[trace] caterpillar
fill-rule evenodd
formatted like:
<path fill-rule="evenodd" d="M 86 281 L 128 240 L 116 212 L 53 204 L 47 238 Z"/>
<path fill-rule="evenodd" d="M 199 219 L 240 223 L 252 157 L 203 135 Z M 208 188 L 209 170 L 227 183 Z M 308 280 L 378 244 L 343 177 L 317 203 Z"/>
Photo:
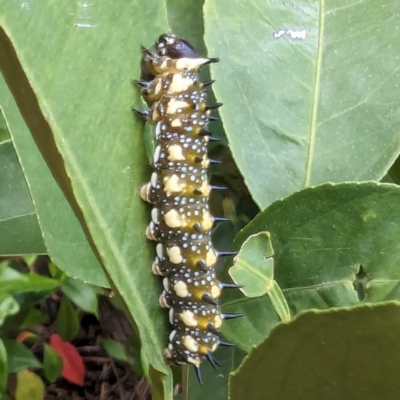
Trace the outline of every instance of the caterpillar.
<path fill-rule="evenodd" d="M 209 165 L 219 161 L 209 159 L 207 153 L 207 143 L 213 139 L 207 124 L 216 119 L 210 112 L 222 104 L 206 105 L 207 88 L 214 82 L 200 83 L 198 71 L 202 66 L 220 61 L 216 58 L 199 57 L 193 47 L 186 41 L 172 34 L 162 34 L 151 49 L 143 48 L 140 79 L 134 81 L 141 87 L 141 94 L 150 109 L 144 110 L 133 110 L 153 126 L 155 147 L 152 156 L 153 171 L 149 182 L 141 188 L 141 198 L 152 204 L 151 221 L 146 230 L 146 237 L 156 242 L 156 258 L 152 265 L 152 272 L 162 277 L 164 289 L 159 300 L 161 307 L 169 309 L 169 321 L 172 327 L 169 337 L 169 343 L 163 354 L 166 361 L 178 365 L 192 364 L 198 379 L 202 383 L 200 364 L 206 358 L 214 369 L 221 364 L 212 356 L 218 346 L 231 346 L 231 344 L 220 339 L 219 330 L 224 320 L 242 315 L 222 313 L 218 304 L 222 289 L 243 287 L 235 284 L 222 283 L 217 280 L 214 267 L 219 257 L 233 255 L 237 252 L 220 252 L 214 249 L 211 240 L 211 231 L 215 223 L 226 219 L 211 216 L 209 205 L 210 191 L 224 188 L 210 185 L 207 174 Z"/>

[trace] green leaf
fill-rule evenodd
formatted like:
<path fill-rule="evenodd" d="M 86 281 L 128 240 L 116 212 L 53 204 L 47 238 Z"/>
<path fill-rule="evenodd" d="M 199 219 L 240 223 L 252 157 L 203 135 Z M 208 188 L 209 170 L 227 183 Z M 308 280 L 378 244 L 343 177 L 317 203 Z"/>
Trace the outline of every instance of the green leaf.
<path fill-rule="evenodd" d="M 191 400 L 202 400 L 206 399 L 219 400 L 223 400 L 227 399 L 227 389 L 229 376 L 229 372 L 236 369 L 240 364 L 246 354 L 239 349 L 223 348 L 218 348 L 215 354 L 215 357 L 222 365 L 217 371 L 213 369 L 209 363 L 204 363 L 201 367 L 204 385 L 199 385 L 199 383 L 193 368 L 187 367 L 188 379 L 188 395 L 184 399 Z"/>
<path fill-rule="evenodd" d="M 266 294 L 270 286 L 272 286 L 274 273 L 273 250 L 270 240 L 270 236 L 268 232 L 261 232 L 247 238 L 240 249 L 239 254 L 235 257 L 233 266 L 229 269 L 229 273 L 233 280 L 238 283 L 245 285 L 241 290 L 247 297 L 258 297 Z"/>
<path fill-rule="evenodd" d="M 2 397 L 2 393 L 6 391 L 8 382 L 8 373 L 9 375 L 8 366 L 8 362 L 7 351 L 4 344 L 3 340 L 0 337 L 0 400 Z"/>
<path fill-rule="evenodd" d="M 398 5 L 391 0 L 376 1 L 371 0 L 349 3 L 298 0 L 294 6 L 289 2 L 275 2 L 259 0 L 246 4 L 239 0 L 212 0 L 205 3 L 204 14 L 206 42 L 210 53 L 220 57 L 221 63 L 211 65 L 212 76 L 217 82 L 213 85 L 217 100 L 224 103 L 220 112 L 234 158 L 256 203 L 263 209 L 275 200 L 302 188 L 328 181 L 366 180 L 379 179 L 384 176 L 400 151 L 400 109 L 398 95 L 400 52 L 400 32 L 397 19 Z"/>
<path fill-rule="evenodd" d="M 249 388 L 251 388 L 251 400 L 291 400 L 296 399 L 319 400 L 350 399 L 354 400 L 371 399 L 397 400 L 400 392 L 400 381 L 398 377 L 398 355 L 400 351 L 400 303 L 395 302 L 387 304 L 303 313 L 287 324 L 281 324 L 273 329 L 269 337 L 264 343 L 249 354 L 242 365 L 230 378 L 230 399 L 235 400 L 249 399 Z"/>
<path fill-rule="evenodd" d="M 17 373 L 17 383 L 15 391 L 15 400 L 43 400 L 45 395 L 45 386 L 42 380 L 39 376 L 32 372 L 28 370 L 24 370 Z"/>
<path fill-rule="evenodd" d="M 107 282 L 99 264 L 85 237 L 80 225 L 60 188 L 59 188 L 36 146 L 15 102 L 10 93 L 2 76 L 0 74 L 0 103 L 5 113 L 27 183 L 34 202 L 37 215 L 32 216 L 32 230 L 35 234 L 34 225 L 39 220 L 47 250 L 53 261 L 71 276 L 85 278 L 100 285 L 107 286 Z M 22 224 L 26 220 L 9 220 L 7 225 L 3 226 L 11 233 L 10 242 L 14 245 L 13 252 L 17 253 L 23 248 L 19 244 L 21 240 L 19 232 L 28 231 L 29 225 L 25 228 Z M 80 266 L 85 265 L 85 270 Z M 41 252 L 47 252 L 44 248 Z"/>
<path fill-rule="evenodd" d="M 0 235 L 2 239 L 0 242 L 0 254 L 6 255 L 15 254 L 38 253 L 45 253 L 46 251 L 28 188 L 13 146 L 10 139 L 0 142 Z"/>
<path fill-rule="evenodd" d="M 203 14 L 202 16 L 204 0 L 197 1 L 193 2 L 184 0 L 166 0 L 169 26 L 174 34 L 187 40 L 196 50 L 200 54 L 206 55 L 206 51 L 203 39 L 204 31 Z"/>
<path fill-rule="evenodd" d="M 20 309 L 18 302 L 8 293 L 1 290 L 0 291 L 0 326 L 2 325 L 5 319 L 6 318 L 11 315 L 14 315 L 18 313 Z"/>
<path fill-rule="evenodd" d="M 10 267 L 8 267 L 6 263 L 0 263 L 0 288 L 2 291 L 6 291 L 12 294 L 16 293 L 37 292 L 45 292 L 46 295 L 59 286 L 59 282 L 50 278 L 32 273 L 21 273 Z"/>
<path fill-rule="evenodd" d="M 224 312 L 231 313 L 243 313 L 245 317 L 226 322 L 222 326 L 221 330 L 223 335 L 231 342 L 238 345 L 241 349 L 247 352 L 256 345 L 260 343 L 267 336 L 270 330 L 280 321 L 268 295 L 264 296 L 255 298 L 231 298 L 228 300 L 223 297 L 223 302 L 221 306 Z"/>
<path fill-rule="evenodd" d="M 107 352 L 109 356 L 117 360 L 125 362 L 129 362 L 128 357 L 123 347 L 120 343 L 113 340 L 102 340 L 101 344 Z"/>
<path fill-rule="evenodd" d="M 398 266 L 400 262 L 400 245 L 398 239 L 400 235 L 400 187 L 393 185 L 367 182 L 361 183 L 327 184 L 303 190 L 273 204 L 260 214 L 237 235 L 233 247 L 239 249 L 241 245 L 249 236 L 268 229 L 271 235 L 275 266 L 274 271 L 275 279 L 281 288 L 293 315 L 302 310 L 313 308 L 321 309 L 353 305 L 360 302 L 353 285 L 356 274 L 362 265 L 368 281 L 364 301 L 380 301 L 390 299 L 400 299 L 400 278 Z M 232 312 L 246 312 L 246 317 L 237 322 L 224 324 L 223 331 L 228 338 L 236 341 L 243 349 L 248 350 L 268 335 L 273 323 L 266 324 L 264 318 L 270 318 L 270 302 L 264 297 L 258 298 L 256 302 L 244 298 L 236 291 L 232 291 L 223 298 L 223 309 Z"/>
<path fill-rule="evenodd" d="M 258 216 L 237 235 L 233 246 L 238 247 L 248 236 L 268 228 L 275 253 L 275 278 L 282 288 L 312 287 L 324 283 L 331 283 L 335 281 L 353 281 L 361 264 L 370 279 L 400 279 L 400 274 L 397 267 L 400 261 L 400 245 L 398 239 L 400 232 L 400 188 L 395 185 L 366 182 L 360 183 L 327 184 L 303 190 L 276 202 Z"/>
<path fill-rule="evenodd" d="M 58 334 L 66 341 L 72 341 L 77 335 L 79 331 L 80 326 L 80 322 L 78 317 L 77 312 L 67 297 L 63 296 L 60 303 L 60 307 L 58 311 L 56 322 L 57 330 Z"/>
<path fill-rule="evenodd" d="M 54 383 L 61 374 L 63 368 L 63 364 L 61 356 L 49 345 L 46 342 L 44 345 L 43 364 L 44 372 L 46 377 L 50 382 Z"/>
<path fill-rule="evenodd" d="M 26 346 L 13 340 L 7 339 L 3 339 L 4 345 L 6 349 L 7 353 L 8 363 L 8 373 L 14 373 L 18 372 L 27 368 L 40 368 L 43 366 Z"/>
<path fill-rule="evenodd" d="M 290 315 L 289 307 L 277 282 L 273 279 L 274 273 L 273 251 L 270 240 L 270 236 L 268 232 L 261 232 L 251 236 L 243 243 L 238 255 L 235 257 L 233 267 L 228 271 L 234 282 L 245 285 L 240 290 L 244 293 L 246 297 L 259 297 L 267 293 L 275 310 L 282 321 L 290 321 Z"/>
<path fill-rule="evenodd" d="M 68 278 L 63 281 L 61 288 L 62 292 L 73 302 L 79 307 L 85 311 L 93 314 L 98 317 L 98 288 L 95 287 L 76 279 Z"/>
<path fill-rule="evenodd" d="M 115 4 L 102 0 L 88 7 L 65 0 L 58 2 L 55 8 L 53 1 L 45 0 L 31 8 L 29 12 L 21 12 L 20 5 L 0 0 L 2 15 L 0 19 L 0 50 L 5 56 L 0 66 L 21 113 L 53 175 L 63 192 L 57 190 L 39 155 L 34 151 L 34 144 L 9 98 L 4 109 L 18 154 L 32 194 L 48 251 L 54 263 L 70 276 L 99 285 L 107 285 L 88 245 L 90 243 L 96 257 L 104 267 L 114 289 L 120 293 L 134 319 L 143 342 L 143 350 L 152 367 L 153 395 L 155 399 L 172 398 L 172 383 L 170 370 L 163 360 L 161 349 L 165 348 L 167 320 L 157 301 L 160 291 L 159 281 L 151 274 L 153 247 L 145 241 L 143 233 L 148 222 L 148 209 L 139 196 L 141 186 L 150 176 L 142 139 L 143 122 L 131 114 L 131 107 L 139 103 L 139 90 L 131 86 L 130 79 L 140 76 L 141 45 L 150 46 L 161 32 L 168 31 L 165 6 L 162 1 Z M 68 200 L 71 210 L 63 200 L 63 193 Z"/>

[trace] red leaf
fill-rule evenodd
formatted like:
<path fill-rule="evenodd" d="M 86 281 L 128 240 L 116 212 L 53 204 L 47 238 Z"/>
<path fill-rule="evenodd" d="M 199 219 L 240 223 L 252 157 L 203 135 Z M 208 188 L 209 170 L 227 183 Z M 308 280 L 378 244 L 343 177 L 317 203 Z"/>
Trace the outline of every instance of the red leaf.
<path fill-rule="evenodd" d="M 72 383 L 82 386 L 84 382 L 85 368 L 83 361 L 81 357 L 76 349 L 71 343 L 63 341 L 60 336 L 56 334 L 52 334 L 50 337 L 50 346 L 61 356 L 63 363 L 63 369 L 61 374 L 64 378 Z"/>

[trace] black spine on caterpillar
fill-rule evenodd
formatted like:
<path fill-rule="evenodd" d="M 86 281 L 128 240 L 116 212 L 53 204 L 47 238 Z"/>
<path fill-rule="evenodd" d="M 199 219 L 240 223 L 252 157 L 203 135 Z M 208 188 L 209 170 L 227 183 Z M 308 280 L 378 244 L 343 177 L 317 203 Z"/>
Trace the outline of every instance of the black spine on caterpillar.
<path fill-rule="evenodd" d="M 154 126 L 155 149 L 153 156 L 153 171 L 150 182 L 142 188 L 141 195 L 144 200 L 152 204 L 151 221 L 146 231 L 147 238 L 159 242 L 156 247 L 157 256 L 152 266 L 153 273 L 163 277 L 164 290 L 160 297 L 160 305 L 169 309 L 169 320 L 173 328 L 169 336 L 169 344 L 163 353 L 166 360 L 179 365 L 192 364 L 201 383 L 200 364 L 206 358 L 212 366 L 219 365 L 212 354 L 219 345 L 229 345 L 219 339 L 218 331 L 224 318 L 229 319 L 219 310 L 218 301 L 222 289 L 241 286 L 220 283 L 216 278 L 214 266 L 219 256 L 227 254 L 216 252 L 211 241 L 211 231 L 213 224 L 219 220 L 210 214 L 208 202 L 210 193 L 213 188 L 208 182 L 207 169 L 211 161 L 207 155 L 207 144 L 210 138 L 207 126 L 211 119 L 210 112 L 217 107 L 206 105 L 206 92 L 204 88 L 211 83 L 199 83 L 198 70 L 204 65 L 219 61 L 215 58 L 200 58 L 189 43 L 171 34 L 162 34 L 152 49 L 144 49 L 141 64 L 141 79 L 135 82 L 141 87 L 142 96 L 151 109 L 138 113 Z"/>

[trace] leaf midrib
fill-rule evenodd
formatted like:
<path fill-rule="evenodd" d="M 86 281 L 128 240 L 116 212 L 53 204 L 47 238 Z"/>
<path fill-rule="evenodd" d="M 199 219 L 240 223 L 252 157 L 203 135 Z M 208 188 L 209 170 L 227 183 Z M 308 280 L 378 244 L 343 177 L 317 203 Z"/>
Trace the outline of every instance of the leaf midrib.
<path fill-rule="evenodd" d="M 319 15 L 319 24 L 318 35 L 317 50 L 314 83 L 313 99 L 312 103 L 310 120 L 309 143 L 307 151 L 304 183 L 304 187 L 308 187 L 310 184 L 314 157 L 317 125 L 317 116 L 319 103 L 320 83 L 322 63 L 322 45 L 325 17 L 324 12 L 325 0 L 320 0 Z"/>

